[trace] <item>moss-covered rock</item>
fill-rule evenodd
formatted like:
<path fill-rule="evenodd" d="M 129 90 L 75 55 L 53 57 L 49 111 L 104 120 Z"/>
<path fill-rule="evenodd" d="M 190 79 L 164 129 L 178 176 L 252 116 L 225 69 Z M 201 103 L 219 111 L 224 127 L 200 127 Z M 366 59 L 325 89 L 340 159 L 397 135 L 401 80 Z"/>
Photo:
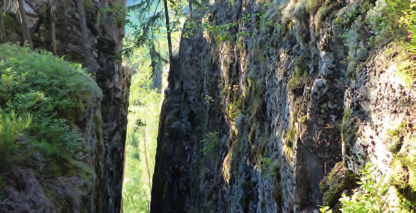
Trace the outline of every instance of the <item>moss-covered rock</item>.
<path fill-rule="evenodd" d="M 100 89 L 92 79 L 81 69 L 79 65 L 68 63 L 61 59 L 55 57 L 50 53 L 45 52 L 41 54 L 33 52 L 26 48 L 22 48 L 13 45 L 5 44 L 0 47 L 0 58 L 2 61 L 0 68 L 2 72 L 2 82 L 0 89 L 2 93 L 0 102 L 4 120 L 7 114 L 11 115 L 11 122 L 18 122 L 13 120 L 13 113 L 21 116 L 27 112 L 30 112 L 31 124 L 27 126 L 26 133 L 35 149 L 48 154 L 52 154 L 65 155 L 74 151 L 79 147 L 80 139 L 80 134 L 72 130 L 73 121 L 82 121 L 85 109 L 90 107 L 94 100 L 98 100 L 102 97 L 102 93 Z M 7 124 L 3 120 L 3 126 Z"/>
<path fill-rule="evenodd" d="M 97 85 L 80 67 L 80 65 L 69 63 L 47 52 L 36 52 L 15 45 L 1 44 L 0 49 L 0 150 L 6 164 L 0 168 L 0 174 L 5 175 L 6 186 L 0 186 L 5 189 L 5 195 L 8 201 L 0 202 L 0 211 L 10 211 L 21 212 L 25 208 L 38 212 L 46 212 L 61 211 L 69 209 L 83 209 L 88 201 L 87 195 L 91 194 L 92 184 L 88 184 L 95 174 L 91 166 L 91 156 L 88 152 L 87 146 L 92 138 L 99 137 L 97 131 L 81 130 L 80 127 L 95 123 L 101 128 L 100 120 L 94 117 L 102 95 L 101 89 Z M 21 196 L 15 196 L 14 192 L 19 192 Z M 18 203 L 27 203 L 28 206 L 23 206 Z M 9 206 L 15 206 L 12 211 Z M 18 186 L 11 183 L 18 182 Z M 49 181 L 40 181 L 47 178 Z"/>
<path fill-rule="evenodd" d="M 329 206 L 335 210 L 340 207 L 338 203 L 341 197 L 342 193 L 346 191 L 350 191 L 358 186 L 357 182 L 359 181 L 359 176 L 346 168 L 342 162 L 338 162 L 328 176 L 323 179 L 320 184 L 320 187 L 323 193 L 323 206 Z"/>

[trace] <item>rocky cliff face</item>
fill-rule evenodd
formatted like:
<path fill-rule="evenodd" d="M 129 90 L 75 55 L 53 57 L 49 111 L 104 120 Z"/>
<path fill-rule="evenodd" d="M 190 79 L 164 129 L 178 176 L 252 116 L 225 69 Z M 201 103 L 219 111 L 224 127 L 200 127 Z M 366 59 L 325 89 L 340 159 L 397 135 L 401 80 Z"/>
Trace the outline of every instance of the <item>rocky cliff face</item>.
<path fill-rule="evenodd" d="M 123 12 L 125 8 L 125 0 L 85 0 L 83 5 L 85 10 L 89 41 L 93 58 L 98 66 L 95 79 L 102 92 L 102 96 L 97 98 L 78 103 L 78 105 L 84 107 L 81 114 L 77 114 L 74 119 L 75 126 L 82 135 L 85 146 L 81 157 L 75 158 L 88 166 L 85 167 L 93 171 L 83 180 L 71 182 L 67 177 L 60 177 L 53 181 L 63 183 L 56 185 L 69 189 L 74 188 L 86 181 L 92 184 L 83 185 L 87 188 L 80 188 L 81 192 L 73 193 L 70 199 L 74 198 L 74 203 L 72 207 L 48 209 L 52 212 L 56 211 L 69 212 L 121 212 L 121 199 L 124 159 L 124 150 L 126 135 L 128 99 L 130 82 L 130 76 L 129 69 L 122 67 L 121 60 L 122 41 L 124 36 Z M 53 2 L 57 55 L 62 56 L 68 61 L 82 63 L 84 52 L 79 21 L 80 15 L 75 1 L 55 0 Z M 51 16 L 51 8 L 50 1 L 44 0 L 24 1 L 32 40 L 35 49 L 45 49 L 49 51 L 53 51 Z M 22 40 L 19 15 L 17 11 L 17 1 L 4 1 L 6 14 L 3 18 L 8 42 L 20 44 Z M 30 203 L 23 209 L 32 212 L 48 212 L 43 208 L 39 208 L 45 203 Z M 13 173 L 17 179 L 21 176 L 35 173 L 19 168 Z M 40 186 L 45 187 L 42 175 L 30 180 Z M 20 191 L 22 197 L 25 190 L 14 185 L 17 188 L 5 193 L 9 197 L 13 191 Z M 5 208 L 27 201 L 18 198 L 14 203 L 10 202 Z M 57 194 L 66 189 L 55 188 Z"/>
<path fill-rule="evenodd" d="M 415 141 L 414 68 L 411 63 L 414 54 L 409 46 L 415 45 L 408 26 L 399 21 L 409 17 L 410 1 L 396 1 L 395 9 L 382 1 L 366 0 L 341 1 L 337 0 L 316 1 L 312 0 L 270 1 L 237 0 L 233 1 L 211 1 L 206 8 L 194 11 L 193 23 L 189 23 L 188 31 L 183 34 L 178 55 L 171 65 L 169 83 L 161 113 L 155 171 L 153 181 L 151 212 L 318 212 L 318 205 L 325 205 L 337 209 L 341 193 L 357 187 L 356 180 L 358 172 L 368 163 L 376 165 L 375 177 L 383 175 L 391 176 L 391 187 L 396 188 L 401 195 L 414 202 L 415 196 Z M 393 180 L 403 181 L 401 185 Z"/>

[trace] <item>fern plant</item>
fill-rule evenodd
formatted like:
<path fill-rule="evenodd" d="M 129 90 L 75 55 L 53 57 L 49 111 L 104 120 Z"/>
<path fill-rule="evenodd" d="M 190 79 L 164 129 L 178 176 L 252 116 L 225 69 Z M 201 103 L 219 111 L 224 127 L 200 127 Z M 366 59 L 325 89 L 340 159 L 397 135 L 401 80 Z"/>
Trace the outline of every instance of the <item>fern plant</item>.
<path fill-rule="evenodd" d="M 32 116 L 28 113 L 24 113 L 20 116 L 16 114 L 12 109 L 10 114 L 3 112 L 0 108 L 0 153 L 6 153 L 12 152 L 18 148 L 18 144 L 15 143 L 15 141 L 21 131 L 28 127 L 32 121 Z"/>
<path fill-rule="evenodd" d="M 205 143 L 204 144 L 203 149 L 200 151 L 206 156 L 210 156 L 212 157 L 216 155 L 218 150 L 217 151 L 218 145 L 218 140 L 219 140 L 218 136 L 218 132 L 210 132 L 206 134 L 205 133 L 205 137 L 201 142 Z"/>
<path fill-rule="evenodd" d="M 102 92 L 96 83 L 82 70 L 80 65 L 66 62 L 61 58 L 57 58 L 47 51 L 34 52 L 27 48 L 3 43 L 0 47 L 0 105 L 2 109 L 1 130 L 1 147 L 2 151 L 10 152 L 17 149 L 17 145 L 13 143 L 19 132 L 24 131 L 31 144 L 22 148 L 33 148 L 49 155 L 67 155 L 74 152 L 82 143 L 79 133 L 72 127 L 78 119 L 83 116 L 84 110 L 95 101 L 99 100 L 102 96 Z"/>

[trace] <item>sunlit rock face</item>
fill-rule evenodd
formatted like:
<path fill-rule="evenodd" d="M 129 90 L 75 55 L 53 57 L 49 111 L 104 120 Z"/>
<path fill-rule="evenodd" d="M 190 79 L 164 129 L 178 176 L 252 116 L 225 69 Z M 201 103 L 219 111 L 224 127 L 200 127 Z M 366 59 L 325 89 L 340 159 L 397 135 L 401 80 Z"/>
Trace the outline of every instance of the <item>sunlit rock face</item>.
<path fill-rule="evenodd" d="M 130 75 L 121 64 L 122 41 L 124 36 L 124 24 L 120 21 L 112 19 L 109 13 L 105 13 L 99 8 L 110 7 L 118 7 L 125 8 L 126 0 L 84 0 L 84 7 L 88 31 L 89 41 L 94 59 L 99 67 L 96 74 L 96 81 L 103 94 L 102 98 L 95 100 L 93 106 L 84 112 L 83 116 L 77 118 L 76 126 L 82 134 L 86 145 L 82 158 L 93 172 L 85 181 L 91 183 L 85 191 L 77 192 L 69 199 L 74 199 L 74 207 L 65 207 L 63 212 L 92 212 L 109 213 L 120 212 L 121 204 L 122 183 L 124 160 L 124 151 L 126 136 L 128 100 L 130 83 Z M 82 63 L 84 53 L 79 24 L 79 14 L 76 1 L 60 0 L 54 0 L 55 27 L 57 55 L 62 56 L 68 61 Z M 52 52 L 50 1 L 42 0 L 24 0 L 24 6 L 27 14 L 31 36 L 35 49 L 45 49 Z M 22 40 L 21 35 L 20 20 L 16 12 L 17 1 L 10 1 L 11 5 L 7 8 L 4 18 L 4 25 L 8 42 L 20 44 Z M 63 178 L 58 181 L 64 181 L 68 190 L 81 183 Z M 23 174 L 37 179 L 33 173 L 16 169 L 13 174 L 17 176 Z M 47 212 L 34 207 L 28 205 L 27 212 Z M 9 187 L 10 195 L 18 193 L 24 194 L 25 192 L 16 192 Z M 53 208 L 49 212 L 61 211 Z M 43 203 L 37 203 L 36 205 L 50 205 Z M 7 0 L 3 4 L 9 4 Z"/>
<path fill-rule="evenodd" d="M 237 0 L 224 3 L 220 1 L 214 2 L 206 8 L 193 11 L 193 19 L 197 26 L 206 25 L 205 29 L 196 26 L 183 34 L 178 54 L 171 65 L 169 83 L 161 113 L 155 171 L 153 181 L 151 212 L 319 212 L 319 204 L 339 208 L 338 201 L 343 191 L 347 192 L 356 187 L 357 172 L 369 162 L 375 164 L 378 171 L 377 175 L 406 174 L 395 178 L 405 181 L 410 188 L 403 189 L 409 197 L 414 194 L 415 166 L 407 156 L 415 155 L 414 100 L 413 74 L 409 49 L 385 35 L 377 37 L 374 31 L 369 30 L 370 18 L 379 15 L 383 5 L 378 1 L 283 1 L 265 1 Z M 405 43 L 408 31 L 404 30 L 402 39 Z"/>

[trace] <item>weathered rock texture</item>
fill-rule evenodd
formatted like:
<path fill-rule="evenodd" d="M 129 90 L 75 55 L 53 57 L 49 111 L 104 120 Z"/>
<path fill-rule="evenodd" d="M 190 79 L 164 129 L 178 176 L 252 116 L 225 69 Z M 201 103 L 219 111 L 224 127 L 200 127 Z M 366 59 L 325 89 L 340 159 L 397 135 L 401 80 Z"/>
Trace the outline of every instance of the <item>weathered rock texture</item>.
<path fill-rule="evenodd" d="M 415 162 L 396 159 L 415 154 L 414 101 L 414 68 L 410 63 L 412 54 L 405 46 L 410 44 L 409 29 L 401 31 L 394 27 L 402 36 L 392 33 L 375 36 L 370 17 L 380 13 L 389 18 L 382 10 L 387 10 L 381 1 L 360 0 L 352 1 L 327 0 L 323 1 L 268 1 L 237 0 L 228 2 L 220 1 L 211 1 L 206 10 L 194 10 L 192 33 L 183 33 L 178 55 L 171 64 L 169 83 L 161 113 L 155 170 L 153 181 L 151 212 L 317 212 L 321 204 L 334 207 L 342 192 L 356 187 L 356 173 L 368 162 L 376 163 L 379 174 L 407 173 L 400 180 L 407 181 L 408 187 L 402 191 L 410 199 L 415 193 L 416 186 L 409 186 L 415 177 Z M 327 176 L 336 181 L 335 184 L 325 182 Z M 218 137 L 207 137 L 209 133 L 218 132 Z M 204 23 L 213 27 L 199 28 Z M 211 145 L 211 151 L 203 150 Z"/>
<path fill-rule="evenodd" d="M 121 204 L 124 158 L 124 151 L 126 135 L 128 99 L 130 82 L 130 74 L 128 69 L 121 66 L 121 58 L 122 42 L 124 34 L 123 14 L 117 14 L 125 10 L 125 0 L 84 0 L 89 39 L 93 56 L 99 67 L 96 73 L 96 81 L 103 93 L 103 97 L 92 101 L 92 105 L 87 105 L 83 115 L 76 118 L 76 125 L 84 138 L 86 153 L 81 159 L 94 171 L 87 179 L 92 183 L 78 198 L 78 204 L 63 209 L 62 212 L 92 212 L 109 213 L 120 212 Z M 64 56 L 66 60 L 79 63 L 83 62 L 83 49 L 79 24 L 79 16 L 76 1 L 68 0 L 54 0 L 54 8 L 56 32 L 57 55 Z M 35 49 L 44 49 L 52 51 L 50 0 L 29 0 L 24 2 L 29 24 L 31 36 Z M 2 1 L 7 9 L 4 18 L 5 33 L 9 42 L 20 44 L 22 40 L 19 17 L 16 13 L 16 1 Z M 66 190 L 55 189 L 57 193 L 70 192 L 78 184 L 62 178 L 55 181 L 64 181 Z M 33 172 L 16 169 L 13 174 L 20 177 L 33 177 L 26 180 L 31 183 L 34 176 Z M 28 206 L 28 212 L 50 212 L 40 210 L 35 206 Z M 50 209 L 51 212 L 62 211 L 58 209 Z M 44 203 L 36 203 L 38 207 Z"/>

